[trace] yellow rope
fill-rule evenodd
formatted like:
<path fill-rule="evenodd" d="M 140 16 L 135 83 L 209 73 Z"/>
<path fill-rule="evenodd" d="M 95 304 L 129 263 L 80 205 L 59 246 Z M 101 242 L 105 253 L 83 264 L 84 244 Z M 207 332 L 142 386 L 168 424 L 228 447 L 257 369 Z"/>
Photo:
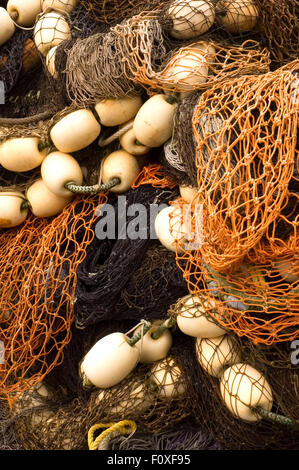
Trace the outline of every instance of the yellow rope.
<path fill-rule="evenodd" d="M 102 440 L 108 436 L 116 431 L 123 434 L 129 434 L 134 433 L 137 427 L 136 422 L 128 420 L 124 420 L 117 423 L 102 423 L 96 424 L 91 427 L 88 432 L 88 442 L 89 450 L 97 450 L 99 445 Z M 94 440 L 94 434 L 98 429 L 102 429 L 104 428 L 108 428 L 104 431 Z"/>

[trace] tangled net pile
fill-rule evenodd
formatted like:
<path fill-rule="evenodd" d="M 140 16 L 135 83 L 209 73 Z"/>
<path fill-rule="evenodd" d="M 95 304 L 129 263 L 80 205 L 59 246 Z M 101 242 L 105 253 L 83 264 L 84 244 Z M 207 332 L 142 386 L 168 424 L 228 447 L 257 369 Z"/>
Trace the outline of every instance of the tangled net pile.
<path fill-rule="evenodd" d="M 81 0 L 64 15 L 69 0 L 58 0 L 56 7 L 50 1 L 45 13 L 38 13 L 33 27 L 17 30 L 0 48 L 0 82 L 4 87 L 5 105 L 0 104 L 0 146 L 10 139 L 34 137 L 51 152 L 57 151 L 50 132 L 62 119 L 79 110 L 90 111 L 102 128 L 100 139 L 71 153 L 83 170 L 83 185 L 94 188 L 102 182 L 104 158 L 124 147 L 121 138 L 126 132 L 117 124 L 103 124 L 96 111 L 98 103 L 135 97 L 145 103 L 159 94 L 174 108 L 171 132 L 161 145 L 153 145 L 148 155 L 140 158 L 139 173 L 122 196 L 111 190 L 77 196 L 57 215 L 38 218 L 32 214 L 18 227 L 0 229 L 0 354 L 5 355 L 0 367 L 0 449 L 69 450 L 136 450 L 297 449 L 299 436 L 299 362 L 296 347 L 299 336 L 299 264 L 298 251 L 299 163 L 298 158 L 299 98 L 299 12 L 297 0 L 208 0 L 203 1 L 171 0 Z M 172 338 L 166 356 L 153 362 L 140 362 L 118 383 L 105 387 L 93 385 L 83 370 L 84 360 L 95 343 L 116 332 L 135 338 L 137 326 L 142 346 L 150 323 Z M 0 165 L 0 198 L 16 192 L 25 193 L 41 174 L 38 168 L 27 171 L 11 171 Z M 166 221 L 172 246 L 164 242 L 151 214 L 154 204 L 175 209 Z M 202 319 L 220 331 L 219 336 L 202 337 L 185 331 L 182 322 Z M 48 14 L 55 34 L 59 36 L 53 61 L 48 60 L 52 36 L 42 36 L 36 25 Z M 137 225 L 136 214 L 127 210 L 142 205 Z M 249 390 L 246 405 L 240 398 L 245 388 Z M 107 221 L 114 227 L 113 233 L 104 230 Z M 147 145 L 134 137 L 135 146 Z M 134 124 L 129 121 L 128 129 L 135 132 Z M 186 225 L 186 205 L 190 216 Z"/>
<path fill-rule="evenodd" d="M 298 153 L 297 144 L 298 110 L 294 104 L 294 84 L 299 63 L 296 61 L 278 70 L 259 77 L 255 76 L 222 83 L 221 87 L 215 86 L 200 97 L 193 116 L 193 127 L 196 144 L 196 159 L 198 190 L 193 202 L 194 206 L 203 201 L 204 209 L 204 240 L 199 250 L 178 255 L 179 262 L 184 260 L 184 277 L 188 283 L 190 291 L 205 299 L 220 298 L 224 309 L 219 322 L 241 335 L 249 336 L 253 341 L 267 344 L 295 339 L 298 334 L 298 275 L 299 271 L 298 256 Z M 195 281 L 193 274 L 195 270 L 197 274 Z"/>

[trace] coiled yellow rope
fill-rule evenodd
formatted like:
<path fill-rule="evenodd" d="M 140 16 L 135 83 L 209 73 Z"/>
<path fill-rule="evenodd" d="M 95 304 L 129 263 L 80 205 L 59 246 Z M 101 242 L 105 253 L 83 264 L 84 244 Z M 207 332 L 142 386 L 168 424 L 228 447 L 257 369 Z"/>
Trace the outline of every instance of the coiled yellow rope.
<path fill-rule="evenodd" d="M 136 422 L 128 420 L 124 420 L 117 423 L 102 423 L 96 424 L 91 427 L 88 432 L 88 444 L 89 450 L 97 450 L 103 439 L 112 438 L 112 435 L 119 434 L 130 434 L 134 433 L 137 427 Z M 108 428 L 104 431 L 94 440 L 94 434 L 98 429 L 102 429 L 104 428 Z"/>

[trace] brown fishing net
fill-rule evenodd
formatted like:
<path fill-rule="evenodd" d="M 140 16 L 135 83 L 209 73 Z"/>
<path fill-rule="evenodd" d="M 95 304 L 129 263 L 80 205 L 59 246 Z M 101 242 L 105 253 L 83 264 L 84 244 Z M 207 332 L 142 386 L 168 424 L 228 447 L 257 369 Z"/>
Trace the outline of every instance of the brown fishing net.
<path fill-rule="evenodd" d="M 292 364 L 290 344 L 284 343 L 270 347 L 260 345 L 255 347 L 252 342 L 244 338 L 238 339 L 234 335 L 233 340 L 241 358 L 238 365 L 231 366 L 231 350 L 223 350 L 219 353 L 219 344 L 223 340 L 215 342 L 216 338 L 208 340 L 215 350 L 214 355 L 209 355 L 210 351 L 206 349 L 203 355 L 206 359 L 205 369 L 198 363 L 196 352 L 194 356 L 194 364 L 192 371 L 200 385 L 197 389 L 197 398 L 195 404 L 195 416 L 199 423 L 204 424 L 212 435 L 217 437 L 224 449 L 245 450 L 262 450 L 267 449 L 294 450 L 298 447 L 299 430 L 298 409 L 298 360 Z M 211 363 L 214 365 L 217 360 L 225 365 L 219 377 L 214 377 L 207 372 Z M 255 412 L 259 406 L 271 411 L 274 421 Z M 254 417 L 259 417 L 258 421 L 248 421 Z M 281 421 L 276 415 L 285 417 Z M 200 341 L 189 338 L 195 343 Z M 248 405 L 252 405 L 252 409 L 248 409 Z M 246 416 L 247 421 L 241 418 Z M 204 398 L 199 397 L 202 393 Z"/>
<path fill-rule="evenodd" d="M 83 356 L 96 340 L 114 331 L 127 331 L 132 328 L 132 323 L 122 323 L 115 321 L 105 322 L 96 331 L 94 327 L 80 332 L 80 337 L 75 333 L 73 339 L 65 349 L 65 361 L 49 374 L 42 384 L 17 396 L 11 412 L 11 421 L 17 436 L 25 449 L 87 449 L 87 433 L 94 424 L 131 419 L 135 420 L 139 431 L 155 434 L 169 428 L 191 416 L 193 405 L 188 391 L 189 381 L 189 372 L 183 358 L 184 345 L 189 339 L 179 334 L 167 360 L 161 362 L 160 375 L 155 383 L 153 376 L 152 365 L 140 365 L 125 379 L 119 384 L 108 389 L 91 388 L 83 393 L 82 380 L 78 377 L 79 363 Z M 76 399 L 71 393 L 75 391 Z"/>
<path fill-rule="evenodd" d="M 163 169 L 168 178 L 176 182 L 180 185 L 185 185 L 193 187 L 197 187 L 197 170 L 193 156 L 195 155 L 196 142 L 193 130 L 192 120 L 195 109 L 202 93 L 201 91 L 188 94 L 178 102 L 174 117 L 174 125 L 171 139 L 164 144 L 164 154 L 162 157 Z"/>
<path fill-rule="evenodd" d="M 232 43 L 249 38 L 255 38 L 269 49 L 274 67 L 280 66 L 297 58 L 298 54 L 299 26 L 298 3 L 294 0 L 282 0 L 278 2 L 274 0 L 213 0 L 200 5 L 201 2 L 190 2 L 181 0 L 180 2 L 166 2 L 161 14 L 161 22 L 165 33 L 182 41 L 186 38 L 197 37 L 211 38 L 223 40 L 228 40 Z"/>
<path fill-rule="evenodd" d="M 168 356 L 159 389 L 154 386 L 151 374 L 152 365 L 140 365 L 121 383 L 108 389 L 93 388 L 84 392 L 78 374 L 78 365 L 84 354 L 96 340 L 113 331 L 128 331 L 133 323 L 121 324 L 114 320 L 109 323 L 104 322 L 97 333 L 94 328 L 74 333 L 72 340 L 65 348 L 65 361 L 47 376 L 40 391 L 32 389 L 19 396 L 12 411 L 10 424 L 21 444 L 27 449 L 87 449 L 87 432 L 95 424 L 117 422 L 130 419 L 137 423 L 137 432 L 122 444 L 126 450 L 138 444 L 138 436 L 155 442 L 159 435 L 166 437 L 178 424 L 181 431 L 185 430 L 175 445 L 186 445 L 187 425 L 190 432 L 196 431 L 207 438 L 205 445 L 225 449 L 241 449 L 245 450 L 272 449 L 295 450 L 298 442 L 298 383 L 298 365 L 291 363 L 290 345 L 285 343 L 273 346 L 254 346 L 252 342 L 229 334 L 229 338 L 238 352 L 242 362 L 257 370 L 257 378 L 250 383 L 257 384 L 262 376 L 271 386 L 272 401 L 271 412 L 285 417 L 284 421 L 272 421 L 264 417 L 254 422 L 247 422 L 234 415 L 226 406 L 220 393 L 220 380 L 224 371 L 230 364 L 229 352 L 215 353 L 225 365 L 218 378 L 211 376 L 198 362 L 196 351 L 196 340 L 177 331 L 173 335 L 173 345 Z M 124 438 L 114 436 L 110 446 L 120 445 Z M 262 403 L 260 398 L 249 394 L 254 401 L 253 408 Z M 171 383 L 172 395 L 166 397 L 162 394 Z M 232 397 L 238 397 L 242 386 L 240 382 Z M 247 367 L 244 379 L 252 376 Z M 207 365 L 216 358 L 209 356 L 206 362 Z M 259 386 L 261 397 L 264 393 L 263 388 Z M 210 340 L 211 344 L 216 344 L 215 340 Z"/>
<path fill-rule="evenodd" d="M 154 7 L 157 11 L 169 0 L 111 0 L 113 1 L 101 0 L 90 1 L 88 0 L 82 0 L 81 2 L 90 15 L 93 20 L 99 23 L 114 24 L 118 23 L 125 19 L 142 11 L 152 10 Z"/>
<path fill-rule="evenodd" d="M 261 33 L 264 39 L 265 45 L 270 49 L 272 61 L 278 65 L 282 65 L 298 58 L 299 30 L 299 8 L 297 0 L 282 0 L 278 2 L 274 0 L 257 0 L 260 10 L 260 25 Z"/>
<path fill-rule="evenodd" d="M 109 32 L 105 34 L 100 33 L 75 42 L 73 46 L 68 52 L 66 67 L 66 86 L 69 98 L 76 104 L 91 103 L 100 99 L 117 97 L 138 92 L 138 85 L 146 88 L 149 94 L 160 90 L 176 92 L 188 92 L 198 89 L 206 89 L 216 82 L 226 78 L 253 73 L 261 73 L 269 71 L 269 53 L 266 49 L 262 49 L 256 41 L 247 41 L 240 45 L 233 46 L 219 43 L 212 40 L 208 42 L 202 41 L 188 45 L 180 49 L 169 46 L 164 39 L 162 28 L 154 13 L 135 16 L 111 28 Z M 91 58 L 87 62 L 86 57 Z"/>
<path fill-rule="evenodd" d="M 47 373 L 63 360 L 63 349 L 70 339 L 70 326 L 74 319 L 74 309 L 77 267 L 85 257 L 87 247 L 94 237 L 93 224 L 98 216 L 96 210 L 99 204 L 105 201 L 105 195 L 87 199 L 81 198 L 68 205 L 60 215 L 49 220 L 29 217 L 22 227 L 2 232 L 0 242 L 1 260 L 0 298 L 1 312 L 1 337 L 5 350 L 5 364 L 1 366 L 1 394 L 2 398 L 14 391 L 22 391 L 41 381 Z M 46 358 L 52 352 L 52 362 L 47 365 Z"/>
<path fill-rule="evenodd" d="M 0 79 L 3 83 L 4 87 L 5 95 L 9 92 L 16 83 L 19 77 L 22 67 L 22 59 L 24 52 L 24 48 L 26 40 L 28 37 L 28 32 L 17 30 L 11 39 L 0 47 Z"/>

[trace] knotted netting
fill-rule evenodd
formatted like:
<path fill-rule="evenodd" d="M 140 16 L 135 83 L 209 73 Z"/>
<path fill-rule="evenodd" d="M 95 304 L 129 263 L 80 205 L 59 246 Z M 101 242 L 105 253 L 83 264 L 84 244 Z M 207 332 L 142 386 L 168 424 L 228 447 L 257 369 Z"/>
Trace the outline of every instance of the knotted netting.
<path fill-rule="evenodd" d="M 298 107 L 294 90 L 297 74 L 298 60 L 272 73 L 226 81 L 201 95 L 193 116 L 193 129 L 196 142 L 195 163 L 197 170 L 197 191 L 192 203 L 194 212 L 191 224 L 195 225 L 197 207 L 203 207 L 203 236 L 194 250 L 184 250 L 184 239 L 178 242 L 177 264 L 184 262 L 183 275 L 188 283 L 190 292 L 198 296 L 203 305 L 210 299 L 219 299 L 220 323 L 235 331 L 241 336 L 248 336 L 254 341 L 268 344 L 294 339 L 298 333 L 298 185 L 298 152 L 297 145 Z M 186 158 L 193 157 L 186 153 Z M 189 167 L 185 164 L 186 173 Z"/>

